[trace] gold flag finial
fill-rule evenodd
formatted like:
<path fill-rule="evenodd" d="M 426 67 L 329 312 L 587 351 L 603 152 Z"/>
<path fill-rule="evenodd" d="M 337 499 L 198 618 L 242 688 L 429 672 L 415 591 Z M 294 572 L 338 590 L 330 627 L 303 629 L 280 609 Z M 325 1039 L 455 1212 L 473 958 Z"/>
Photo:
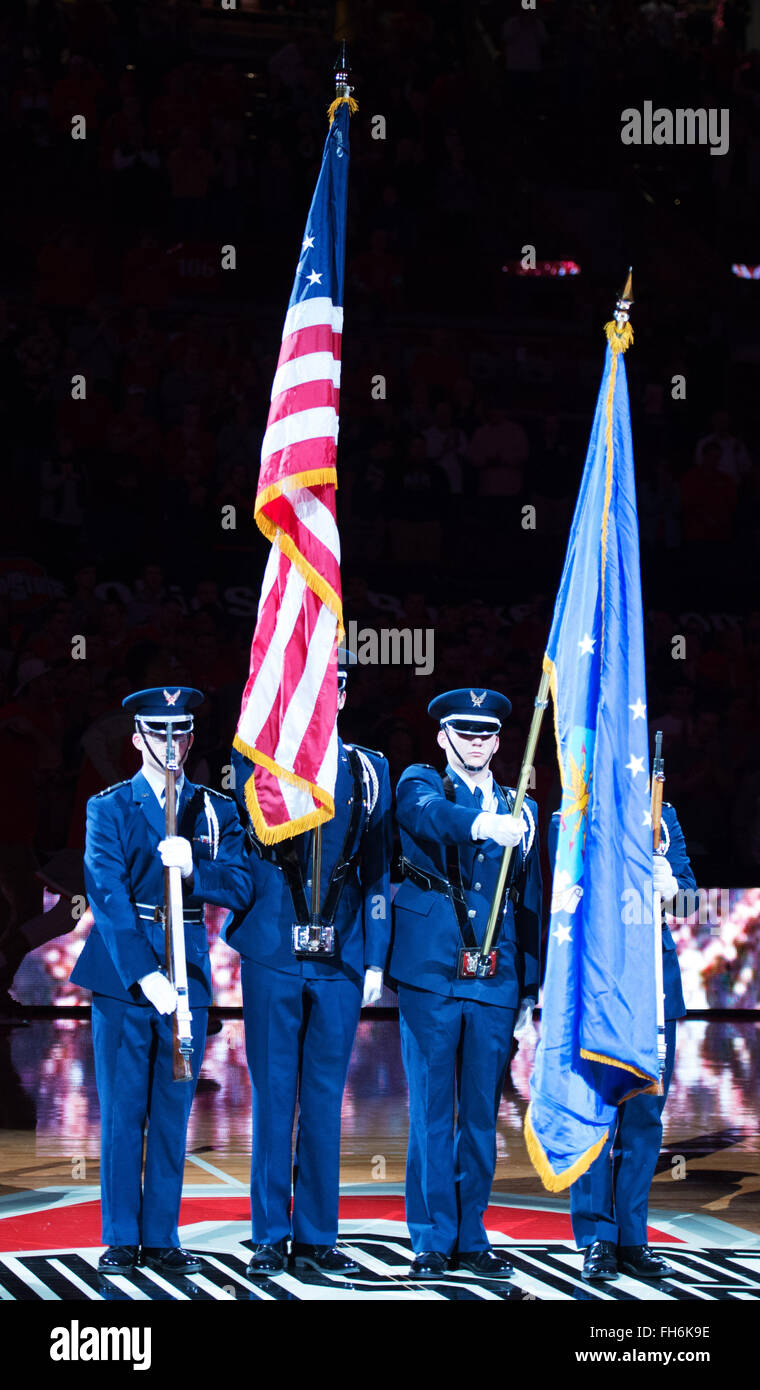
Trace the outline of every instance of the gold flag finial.
<path fill-rule="evenodd" d="M 604 327 L 608 342 L 613 353 L 625 352 L 633 341 L 633 330 L 629 321 L 629 310 L 633 302 L 632 285 L 632 267 L 629 267 L 626 282 L 622 293 L 616 302 L 616 308 L 612 320 L 606 323 Z"/>

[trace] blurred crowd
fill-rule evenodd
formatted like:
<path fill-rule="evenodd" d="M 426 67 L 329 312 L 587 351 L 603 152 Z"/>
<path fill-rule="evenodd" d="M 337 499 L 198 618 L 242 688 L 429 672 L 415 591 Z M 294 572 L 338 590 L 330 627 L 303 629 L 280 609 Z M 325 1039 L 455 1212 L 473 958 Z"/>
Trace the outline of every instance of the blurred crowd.
<path fill-rule="evenodd" d="M 638 483 L 651 728 L 664 729 L 668 797 L 676 803 L 699 879 L 732 885 L 760 883 L 760 617 L 752 579 L 759 535 L 757 283 L 731 277 L 731 262 L 750 262 L 757 229 L 760 150 L 760 55 L 747 47 L 748 5 L 546 1 L 537 5 L 419 1 L 400 10 L 368 2 L 352 5 L 352 56 L 361 112 L 353 119 L 339 474 L 345 620 L 364 626 L 434 629 L 434 670 L 422 677 L 405 665 L 356 668 L 341 732 L 388 754 L 394 780 L 408 761 L 435 759 L 426 701 L 446 685 L 495 684 L 515 702 L 498 757 L 498 775 L 514 780 L 538 679 L 601 370 L 604 324 L 633 258 L 636 346 L 627 356 Z M 0 925 L 36 909 L 35 865 L 63 847 L 82 848 L 86 796 L 136 769 L 120 699 L 142 685 L 188 682 L 210 694 L 197 719 L 191 776 L 224 787 L 267 547 L 251 521 L 260 447 L 282 322 L 324 134 L 334 52 L 325 5 L 241 5 L 237 14 L 194 2 L 8 0 L 0 19 L 0 112 L 7 214 L 0 237 L 0 410 L 7 477 L 0 563 L 0 761 L 7 790 L 0 805 Z M 645 101 L 731 108 L 730 152 L 620 146 L 620 110 Z M 526 245 L 544 259 L 574 258 L 583 272 L 572 280 L 516 275 Z M 536 791 L 546 817 L 559 800 L 550 728 L 536 758 Z M 221 270 L 221 245 L 236 247 L 237 270 Z M 85 138 L 71 139 L 72 117 L 85 118 Z"/>

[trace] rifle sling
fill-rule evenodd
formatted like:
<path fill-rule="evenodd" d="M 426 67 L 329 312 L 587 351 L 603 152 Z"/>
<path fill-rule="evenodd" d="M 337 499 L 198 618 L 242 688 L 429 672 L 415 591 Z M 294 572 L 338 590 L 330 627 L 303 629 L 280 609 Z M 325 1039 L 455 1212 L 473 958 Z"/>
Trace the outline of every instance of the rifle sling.
<path fill-rule="evenodd" d="M 364 785 L 361 761 L 355 749 L 346 748 L 353 779 L 353 793 L 350 817 L 340 856 L 333 869 L 319 916 L 320 923 L 327 926 L 333 925 L 342 893 L 349 871 L 358 857 L 359 843 L 352 854 L 351 848 L 357 837 L 364 801 Z M 252 845 L 259 857 L 275 864 L 282 871 L 290 891 L 295 919 L 299 925 L 307 925 L 312 919 L 298 848 L 293 840 L 265 845 L 254 839 Z"/>

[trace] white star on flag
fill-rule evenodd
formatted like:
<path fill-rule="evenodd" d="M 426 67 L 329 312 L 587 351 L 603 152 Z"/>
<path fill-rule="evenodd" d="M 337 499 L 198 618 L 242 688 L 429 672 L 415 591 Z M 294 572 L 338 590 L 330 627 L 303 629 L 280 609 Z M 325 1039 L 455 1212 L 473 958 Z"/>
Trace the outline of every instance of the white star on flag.
<path fill-rule="evenodd" d="M 558 945 L 571 941 L 571 927 L 563 924 L 558 924 L 557 928 L 553 935 L 557 941 Z"/>
<path fill-rule="evenodd" d="M 578 644 L 580 649 L 580 655 L 593 654 L 595 642 L 595 639 L 593 639 L 586 633 Z"/>
<path fill-rule="evenodd" d="M 305 235 L 303 241 L 302 246 L 302 250 L 312 249 L 314 246 L 314 237 L 310 235 Z"/>
<path fill-rule="evenodd" d="M 309 283 L 312 285 L 321 283 L 322 273 L 312 271 L 308 277 Z"/>
<path fill-rule="evenodd" d="M 635 776 L 640 772 L 644 772 L 643 758 L 637 757 L 632 754 L 628 764 L 626 764 L 626 769 L 631 771 L 632 775 Z"/>
<path fill-rule="evenodd" d="M 649 809 L 644 812 L 644 815 L 642 823 L 644 827 L 652 828 L 652 818 L 651 809 Z"/>
<path fill-rule="evenodd" d="M 640 698 L 638 698 L 634 705 L 629 705 L 629 707 L 633 712 L 634 720 L 645 717 L 645 713 L 646 707 Z"/>

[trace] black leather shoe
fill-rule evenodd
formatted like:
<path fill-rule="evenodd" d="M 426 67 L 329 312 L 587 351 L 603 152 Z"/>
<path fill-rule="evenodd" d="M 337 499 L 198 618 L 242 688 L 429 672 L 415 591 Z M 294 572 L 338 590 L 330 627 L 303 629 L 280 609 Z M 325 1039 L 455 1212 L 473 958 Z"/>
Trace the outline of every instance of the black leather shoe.
<path fill-rule="evenodd" d="M 409 1277 L 420 1279 L 438 1279 L 447 1277 L 449 1266 L 449 1256 L 437 1251 L 418 1252 L 409 1269 Z"/>
<path fill-rule="evenodd" d="M 471 1271 L 480 1276 L 499 1279 L 509 1278 L 513 1273 L 513 1267 L 506 1257 L 492 1248 L 486 1250 L 471 1252 L 459 1252 L 452 1261 L 452 1267 Z"/>
<path fill-rule="evenodd" d="M 98 1270 L 107 1273 L 129 1272 L 136 1264 L 138 1255 L 138 1247 L 126 1246 L 111 1246 L 106 1249 L 99 1259 L 98 1264 Z"/>
<path fill-rule="evenodd" d="M 183 1275 L 200 1272 L 203 1266 L 202 1259 L 179 1247 L 169 1248 L 150 1248 L 142 1247 L 141 1262 L 161 1273 L 177 1275 Z"/>
<path fill-rule="evenodd" d="M 648 1245 L 638 1245 L 634 1246 L 619 1246 L 617 1250 L 617 1260 L 619 1271 L 643 1279 L 656 1279 L 673 1277 L 675 1272 L 665 1259 L 652 1251 Z"/>
<path fill-rule="evenodd" d="M 246 1276 L 253 1278 L 269 1278 L 284 1271 L 287 1263 L 287 1240 L 284 1238 L 274 1244 L 260 1243 L 254 1246 L 252 1256 L 246 1268 Z"/>
<path fill-rule="evenodd" d="M 360 1274 L 359 1264 L 335 1247 L 295 1243 L 293 1247 L 291 1261 L 294 1267 L 308 1267 L 325 1274 L 346 1276 Z"/>
<path fill-rule="evenodd" d="M 586 1250 L 584 1258 L 581 1276 L 585 1281 L 604 1281 L 617 1279 L 618 1271 L 615 1245 L 612 1241 L 596 1240 Z"/>

